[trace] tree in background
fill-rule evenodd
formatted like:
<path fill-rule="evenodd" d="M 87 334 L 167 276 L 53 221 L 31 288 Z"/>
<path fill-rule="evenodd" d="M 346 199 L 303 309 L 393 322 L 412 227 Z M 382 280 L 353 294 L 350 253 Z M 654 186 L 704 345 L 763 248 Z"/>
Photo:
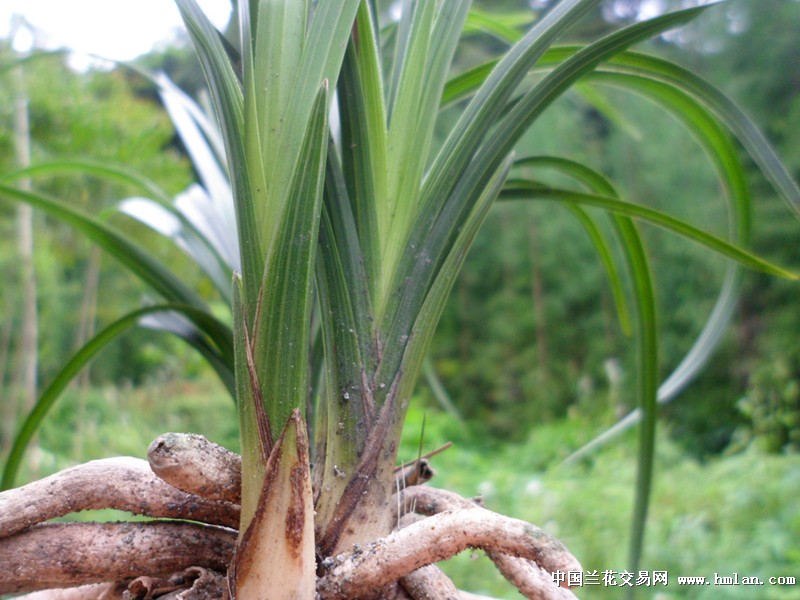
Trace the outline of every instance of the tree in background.
<path fill-rule="evenodd" d="M 433 359 L 446 387 L 466 416 L 494 430 L 500 439 L 525 437 L 506 405 L 538 422 L 567 414 L 571 407 L 583 414 L 603 414 L 597 426 L 633 407 L 610 399 L 617 385 L 625 385 L 623 399 L 630 396 L 633 357 L 625 352 L 624 336 L 615 323 L 613 301 L 607 289 L 595 283 L 601 274 L 588 241 L 578 240 L 559 254 L 547 250 L 581 226 L 567 213 L 520 206 L 501 206 L 489 216 L 459 279 L 433 346 Z M 624 93 L 600 87 L 592 96 L 577 90 L 561 99 L 538 123 L 528 138 L 549 152 L 578 158 L 609 173 L 629 197 L 646 199 L 650 205 L 679 214 L 702 227 L 725 224 L 724 207 L 695 200 L 718 194 L 718 186 L 704 164 L 703 150 L 670 116 Z M 768 10 L 755 10 L 751 2 L 731 2 L 647 48 L 693 67 L 754 111 L 792 170 L 798 173 L 797 146 L 786 134 L 797 111 L 796 76 L 797 48 L 790 23 L 800 22 L 800 5 L 778 1 Z M 704 455 L 721 451 L 744 421 L 735 408 L 753 369 L 763 360 L 795 352 L 797 325 L 793 284 L 754 273 L 746 276 L 736 324 L 697 381 L 666 409 L 670 429 L 693 454 Z M 676 365 L 705 323 L 725 268 L 722 262 L 670 236 L 645 231 L 656 269 L 661 324 L 663 369 Z M 777 262 L 796 263 L 793 222 L 786 220 L 783 205 L 752 164 L 748 178 L 759 200 L 755 207 L 760 225 L 755 231 L 753 245 Z M 635 20 L 643 7 L 641 2 L 605 3 L 603 13 L 608 21 Z M 542 345 L 553 376 L 542 382 Z M 613 384 L 607 373 L 617 374 L 616 364 L 623 379 Z M 529 255 L 532 244 L 545 250 Z M 565 319 L 576 327 L 558 327 Z M 475 441 L 488 439 L 482 429 Z M 533 236 L 529 222 L 537 223 Z"/>
<path fill-rule="evenodd" d="M 440 585 L 450 597 L 459 593 L 435 569 L 417 570 L 468 546 L 484 546 L 507 576 L 529 595 L 565 596 L 546 573 L 581 568 L 561 546 L 538 529 L 491 514 L 460 498 L 415 485 L 426 477 L 421 460 L 395 468 L 399 436 L 415 382 L 458 268 L 495 198 L 564 202 L 586 229 L 607 271 L 620 320 L 637 338 L 640 404 L 644 415 L 631 558 L 633 573 L 639 565 L 651 478 L 659 363 L 653 285 L 643 240 L 632 218 L 654 222 L 752 267 L 794 277 L 734 245 L 654 209 L 623 201 L 605 177 L 578 162 L 548 155 L 513 157 L 512 148 L 545 108 L 580 79 L 617 85 L 648 95 L 681 118 L 706 147 L 733 204 L 732 237 L 747 241 L 748 203 L 734 151 L 722 123 L 741 134 L 751 123 L 714 90 L 675 65 L 626 51 L 629 46 L 689 20 L 701 10 L 681 11 L 626 28 L 583 48 L 551 48 L 552 41 L 598 2 L 582 0 L 560 2 L 522 36 L 469 10 L 469 3 L 406 3 L 399 23 L 379 31 L 372 2 L 320 3 L 310 22 L 307 4 L 245 3 L 242 10 L 240 56 L 225 45 L 192 0 L 178 2 L 201 58 L 221 126 L 236 211 L 240 272 L 234 275 L 232 294 L 233 334 L 178 277 L 114 229 L 41 196 L 3 185 L 2 195 L 36 205 L 69 221 L 121 259 L 169 302 L 124 316 L 124 322 L 156 310 L 182 313 L 196 346 L 236 391 L 243 455 L 240 459 L 191 437 L 165 437 L 150 447 L 153 471 L 195 496 L 177 501 L 148 470 L 116 463 L 105 470 L 131 482 L 154 497 L 133 504 L 143 513 L 239 527 L 238 540 L 227 530 L 184 523 L 24 529 L 54 507 L 12 516 L 8 531 L 21 531 L 5 543 L 5 562 L 25 560 L 26 548 L 36 547 L 43 576 L 7 582 L 7 590 L 46 585 L 45 573 L 63 583 L 125 576 L 101 557 L 126 552 L 125 573 L 171 570 L 189 561 L 219 570 L 228 568 L 228 579 L 202 571 L 189 583 L 214 587 L 205 594 L 224 595 L 223 585 L 238 597 L 345 598 L 375 594 L 393 598 L 399 585 L 414 597 L 424 597 Z M 449 67 L 463 28 L 480 25 L 519 39 L 496 63 L 484 64 L 447 83 Z M 800 195 L 763 138 L 741 135 L 751 153 L 795 207 Z M 61 573 L 41 544 L 57 538 L 61 553 L 70 539 L 76 552 L 95 547 L 100 553 L 84 573 Z M 443 104 L 466 103 L 438 144 L 433 139 L 440 97 Z M 5 496 L 26 506 L 26 496 L 57 480 L 68 487 L 96 466 L 89 466 Z M 723 292 L 708 327 L 726 322 L 732 298 Z M 103 490 L 100 501 L 132 507 L 129 497 L 115 486 Z M 328 130 L 331 82 L 336 82 L 339 128 Z M 392 35 L 393 58 L 383 73 L 380 53 L 380 37 Z M 586 207 L 603 208 L 613 216 L 604 227 Z M 402 528 L 403 513 L 435 514 Z M 219 458 L 219 471 L 207 477 L 195 469 L 214 465 Z M 685 383 L 702 362 L 697 360 L 679 378 Z M 522 83 L 533 68 L 542 76 L 532 84 Z M 731 266 L 726 286 L 734 286 L 738 275 Z M 58 377 L 67 378 L 76 360 Z M 97 502 L 83 489 L 81 499 Z"/>
<path fill-rule="evenodd" d="M 168 120 L 154 103 L 134 97 L 122 71 L 78 75 L 67 69 L 60 54 L 36 56 L 23 63 L 30 116 L 31 153 L 34 162 L 40 164 L 61 157 L 91 157 L 95 160 L 109 160 L 145 171 L 169 189 L 176 191 L 185 186 L 190 175 L 186 161 L 173 151 L 164 151 L 173 134 Z M 34 262 L 39 285 L 38 302 L 41 322 L 46 324 L 46 343 L 41 344 L 37 379 L 48 382 L 63 363 L 63 358 L 84 344 L 91 329 L 92 312 L 101 323 L 108 322 L 121 306 L 137 307 L 146 289 L 111 265 L 101 267 L 96 254 L 88 257 L 83 237 L 57 220 L 39 216 L 36 221 Z M 18 255 L 9 230 L 2 238 L 3 305 L 8 307 L 4 313 L 1 355 L 6 358 L 0 382 L 11 398 L 15 393 L 12 378 L 21 363 L 20 346 L 21 309 L 29 303 L 19 299 Z M 33 171 L 31 175 L 38 190 L 58 196 L 69 196 L 75 206 L 96 214 L 102 213 L 118 198 L 131 192 L 130 186 L 75 174 L 65 165 L 60 169 Z M 139 335 L 138 342 L 128 340 L 128 349 L 112 349 L 92 366 L 100 380 L 134 379 L 146 364 L 131 350 L 144 342 L 145 335 Z M 4 158 L 13 156 L 11 135 L 13 114 L 9 112 L 0 134 L 0 144 L 9 151 L 1 153 Z M 84 291 L 102 270 L 103 283 L 99 299 Z M 6 45 L 2 52 L 4 66 L 14 63 L 10 50 Z M 6 217 L 10 207 L 3 205 L 3 229 L 13 222 Z M 0 76 L 9 81 L 14 77 L 13 69 L 5 69 Z M 12 437 L 5 431 L 2 446 L 7 449 Z M 14 164 L 1 165 L 6 174 L 15 171 Z M 3 422 L 12 425 L 16 419 L 10 414 Z M 131 360 L 123 361 L 118 357 L 126 352 Z M 3 104 L 13 106 L 11 98 L 6 97 Z M 4 409 L 13 409 L 13 403 L 6 403 Z"/>

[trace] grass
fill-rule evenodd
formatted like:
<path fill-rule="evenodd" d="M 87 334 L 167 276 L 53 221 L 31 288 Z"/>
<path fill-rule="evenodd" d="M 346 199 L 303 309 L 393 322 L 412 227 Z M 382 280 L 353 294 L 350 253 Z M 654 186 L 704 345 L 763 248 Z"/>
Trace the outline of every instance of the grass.
<path fill-rule="evenodd" d="M 190 382 L 153 383 L 137 387 L 114 387 L 90 388 L 84 392 L 76 388 L 69 389 L 55 406 L 52 413 L 40 431 L 39 449 L 32 453 L 38 464 L 37 478 L 91 459 L 122 455 L 146 458 L 147 448 L 154 438 L 167 431 L 200 433 L 212 440 L 238 452 L 239 440 L 235 409 L 230 397 L 218 381 L 210 377 Z M 19 482 L 32 480 L 29 461 Z"/>
<path fill-rule="evenodd" d="M 720 456 L 702 463 L 689 457 L 662 432 L 656 456 L 656 478 L 642 569 L 669 572 L 668 586 L 637 587 L 637 599 L 787 600 L 797 597 L 797 587 L 678 586 L 677 576 L 755 575 L 766 581 L 769 576 L 799 575 L 800 549 L 800 455 L 766 455 L 754 447 L 734 455 Z M 452 439 L 456 446 L 432 459 L 437 475 L 431 484 L 469 496 L 482 494 L 489 509 L 536 523 L 560 538 L 581 561 L 586 571 L 626 570 L 636 456 L 633 436 L 600 452 L 592 461 L 570 466 L 558 466 L 559 461 L 592 435 L 594 425 L 575 416 L 533 428 L 524 443 L 508 446 L 481 440 L 479 431 L 468 432 L 435 408 L 420 409 L 417 402 L 410 410 L 399 459 L 412 460 L 418 453 L 421 432 L 424 453 Z M 61 400 L 40 434 L 39 477 L 87 459 L 124 454 L 142 457 L 150 441 L 167 430 L 197 432 L 237 450 L 236 412 L 228 396 L 216 381 L 203 379 L 187 383 L 170 383 L 123 389 L 91 389 L 84 395 L 83 426 L 79 428 L 78 391 L 72 390 Z M 502 598 L 521 597 L 495 573 L 493 565 L 479 553 L 464 553 L 448 563 L 445 568 L 462 588 Z M 623 588 L 585 586 L 579 598 L 623 599 Z M 106 510 L 79 518 L 121 519 L 120 513 Z M 82 431 L 82 452 L 76 453 L 76 431 Z"/>
<path fill-rule="evenodd" d="M 786 600 L 797 597 L 797 586 L 678 586 L 677 576 L 754 575 L 765 581 L 771 576 L 798 575 L 800 549 L 800 455 L 767 455 L 754 448 L 734 455 L 717 457 L 700 464 L 662 434 L 657 445 L 655 486 L 641 570 L 668 572 L 668 586 L 637 587 L 637 598 L 722 600 L 747 599 Z M 592 425 L 577 418 L 571 418 L 533 428 L 525 444 L 482 448 L 460 443 L 432 461 L 437 474 L 431 485 L 454 490 L 466 496 L 482 494 L 489 509 L 536 523 L 560 538 L 583 563 L 585 571 L 625 571 L 628 564 L 627 538 L 630 526 L 636 461 L 634 436 L 602 451 L 589 463 L 558 467 L 558 461 L 591 435 Z M 489 561 L 476 553 L 462 555 L 449 562 L 445 569 L 462 588 L 502 598 L 521 597 L 497 575 Z M 428 411 L 425 420 L 425 451 L 442 443 L 456 431 L 444 416 Z M 420 411 L 410 415 L 403 456 L 416 454 L 422 420 Z M 591 585 L 578 594 L 581 598 L 619 599 L 625 597 L 623 588 Z"/>

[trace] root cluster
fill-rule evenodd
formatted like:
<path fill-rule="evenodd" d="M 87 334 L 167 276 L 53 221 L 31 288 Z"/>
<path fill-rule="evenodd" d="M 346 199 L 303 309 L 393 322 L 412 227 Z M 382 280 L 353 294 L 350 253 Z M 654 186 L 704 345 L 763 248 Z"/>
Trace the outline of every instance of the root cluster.
<path fill-rule="evenodd" d="M 225 575 L 235 551 L 240 508 L 241 458 L 197 435 L 167 434 L 152 442 L 147 461 L 124 457 L 89 462 L 0 495 L 0 594 L 27 593 L 28 600 L 150 599 L 206 600 L 230 597 Z M 456 494 L 422 485 L 434 473 L 427 464 L 398 466 L 397 476 L 405 488 L 397 493 L 398 527 L 387 537 L 353 548 L 351 552 L 320 558 L 316 589 L 318 600 L 385 599 L 435 600 L 488 600 L 480 596 L 459 590 L 435 564 L 467 549 L 483 549 L 500 571 L 526 598 L 540 600 L 575 600 L 572 591 L 554 584 L 551 572 L 581 571 L 580 565 L 561 543 L 534 525 L 494 513 Z M 86 509 L 113 508 L 156 519 L 144 522 L 100 523 L 45 523 L 51 519 Z"/>

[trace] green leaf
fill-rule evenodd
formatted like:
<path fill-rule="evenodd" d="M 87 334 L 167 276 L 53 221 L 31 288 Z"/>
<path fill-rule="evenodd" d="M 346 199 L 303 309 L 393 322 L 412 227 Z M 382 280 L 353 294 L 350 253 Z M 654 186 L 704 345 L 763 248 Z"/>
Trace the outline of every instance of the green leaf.
<path fill-rule="evenodd" d="M 573 204 L 566 205 L 573 213 L 584 228 L 592 241 L 605 269 L 614 298 L 621 329 L 625 335 L 630 335 L 632 330 L 631 321 L 621 276 L 612 255 L 611 249 L 602 232 L 590 214 L 577 205 Z M 515 167 L 522 168 L 547 168 L 554 169 L 566 175 L 574 178 L 591 189 L 609 196 L 615 196 L 616 192 L 611 184 L 600 174 L 582 164 L 564 158 L 547 156 L 533 156 L 520 159 L 515 162 Z M 530 180 L 527 184 L 534 189 L 542 186 Z M 513 180 L 509 185 L 513 187 Z"/>
<path fill-rule="evenodd" d="M 205 304 L 194 291 L 188 287 L 161 263 L 142 248 L 141 244 L 133 242 L 111 227 L 77 210 L 43 195 L 25 191 L 12 187 L 0 184 L 0 196 L 13 201 L 26 203 L 45 212 L 51 216 L 72 226 L 112 255 L 134 274 L 150 286 L 167 300 L 181 303 L 205 310 Z"/>
<path fill-rule="evenodd" d="M 609 35 L 585 48 L 560 64 L 540 82 L 520 98 L 500 121 L 472 161 L 470 171 L 463 184 L 469 186 L 496 167 L 534 120 L 559 96 L 582 77 L 589 73 L 604 61 L 622 52 L 628 47 L 670 29 L 686 23 L 700 14 L 707 7 L 699 7 L 675 12 L 630 26 Z M 473 103 L 481 96 L 480 91 Z M 490 76 L 484 86 L 492 80 Z M 495 69 L 501 68 L 501 62 Z"/>
<path fill-rule="evenodd" d="M 175 0 L 199 57 L 211 94 L 216 113 L 219 119 L 227 156 L 229 173 L 232 181 L 241 251 L 241 260 L 246 306 L 254 311 L 257 301 L 260 276 L 264 269 L 264 242 L 261 237 L 252 200 L 254 191 L 251 186 L 251 175 L 248 171 L 244 138 L 244 96 L 239 80 L 218 32 L 213 26 L 194 0 Z M 254 315 L 248 313 L 248 319 L 252 319 Z"/>
<path fill-rule="evenodd" d="M 534 15 L 530 12 L 512 13 L 508 12 L 498 13 L 490 13 L 473 7 L 469 12 L 464 28 L 464 35 L 480 32 L 488 33 L 500 41 L 510 44 L 518 42 L 522 37 L 521 28 L 527 27 L 534 19 Z"/>
<path fill-rule="evenodd" d="M 388 171 L 386 117 L 380 68 L 380 57 L 368 3 L 362 3 L 358 13 L 354 32 L 345 55 L 338 85 L 338 93 L 342 143 L 340 148 L 347 191 L 352 207 L 366 269 L 372 302 L 376 302 L 382 277 L 381 240 L 386 234 L 381 223 L 387 223 L 387 175 Z"/>
<path fill-rule="evenodd" d="M 305 39 L 309 8 L 307 0 L 296 0 L 291 2 L 270 0 L 262 0 L 256 3 L 258 8 L 250 14 L 252 31 L 253 61 L 252 68 L 245 68 L 246 77 L 254 87 L 254 97 L 256 121 L 248 121 L 252 125 L 257 123 L 261 141 L 259 161 L 269 171 L 272 165 L 284 164 L 289 157 L 281 157 L 287 149 L 275 141 L 281 140 L 285 126 L 295 117 L 291 114 L 300 108 L 290 104 L 290 97 L 297 80 Z M 266 193 L 264 200 L 259 202 L 256 209 L 260 222 L 264 223 L 264 216 L 268 210 L 269 196 L 272 180 L 265 172 Z M 316 90 L 318 81 L 310 81 Z M 271 232 L 268 225 L 266 231 Z"/>
<path fill-rule="evenodd" d="M 555 5 L 494 67 L 453 128 L 430 168 L 422 194 L 421 203 L 425 213 L 420 223 L 426 226 L 440 206 L 442 198 L 448 197 L 456 182 L 460 180 L 475 152 L 482 143 L 488 131 L 496 125 L 514 91 L 534 64 L 560 35 L 590 9 L 599 4 L 598 0 L 566 0 Z M 509 142 L 507 150 L 498 156 L 498 162 L 504 160 L 517 138 Z"/>
<path fill-rule="evenodd" d="M 577 0 L 559 3 L 502 59 L 465 111 L 436 157 L 421 191 L 420 209 L 412 230 L 404 233 L 407 240 L 402 251 L 387 259 L 397 264 L 385 293 L 386 308 L 376 310 L 382 331 L 386 332 L 387 349 L 381 369 L 397 367 L 418 311 L 432 283 L 465 221 L 469 219 L 475 204 L 518 138 L 505 141 L 509 144 L 490 156 L 482 150 L 475 157 L 475 152 L 504 109 L 504 105 L 527 71 L 553 40 L 595 3 Z"/>
<path fill-rule="evenodd" d="M 630 336 L 632 332 L 632 324 L 621 276 L 614 261 L 610 245 L 597 224 L 587 211 L 575 205 L 568 205 L 570 209 L 588 234 L 603 265 L 606 272 L 614 299 L 621 330 L 625 336 Z"/>
<path fill-rule="evenodd" d="M 730 264 L 726 270 L 722 287 L 716 303 L 698 338 L 679 364 L 659 388 L 658 401 L 663 403 L 672 399 L 694 378 L 718 346 L 736 307 L 740 268 L 737 264 Z M 739 240 L 746 240 L 749 234 L 750 212 L 749 192 L 742 178 L 742 170 L 732 146 L 724 135 L 707 137 L 708 132 L 719 132 L 708 122 L 705 127 L 696 127 L 695 122 L 703 115 L 697 112 L 697 106 L 690 106 L 686 113 L 676 110 L 677 106 L 667 102 L 663 105 L 679 118 L 698 139 L 716 166 L 723 189 L 727 190 L 726 198 L 731 206 L 731 221 L 739 226 L 730 228 Z M 584 184 L 590 189 L 610 197 L 617 196 L 612 185 L 602 175 L 583 165 L 567 159 L 552 157 L 530 157 L 519 160 L 518 165 L 554 168 Z M 597 444 L 591 442 L 564 461 L 573 461 L 637 421 L 642 414 L 637 410 L 634 419 L 629 415 L 617 426 L 599 436 Z"/>
<path fill-rule="evenodd" d="M 357 475 L 356 468 L 369 431 L 375 419 L 375 409 L 371 390 L 367 382 L 367 373 L 373 370 L 374 353 L 370 343 L 373 337 L 370 325 L 369 293 L 360 248 L 342 174 L 332 147 L 328 155 L 324 202 L 320 228 L 317 264 L 317 293 L 320 307 L 322 338 L 324 349 L 325 383 L 321 396 L 317 426 L 325 426 L 324 453 L 315 457 L 315 490 L 326 490 L 315 498 L 316 523 L 324 531 L 333 516 L 337 505 L 351 478 Z M 352 427 L 353 423 L 362 423 L 361 427 Z"/>
<path fill-rule="evenodd" d="M 706 106 L 731 130 L 796 215 L 800 216 L 800 187 L 788 171 L 770 144 L 752 120 L 731 100 L 703 79 L 687 70 L 666 60 L 637 53 L 629 52 L 616 57 L 605 66 L 604 70 L 627 73 L 646 77 L 664 82 L 689 94 Z"/>
<path fill-rule="evenodd" d="M 389 238 L 402 237 L 408 222 L 415 210 L 415 199 L 426 157 L 424 140 L 431 136 L 430 126 L 424 128 L 425 120 L 419 120 L 419 115 L 439 110 L 437 106 L 427 106 L 423 104 L 426 79 L 426 59 L 431 51 L 432 35 L 436 2 L 410 2 L 404 8 L 411 12 L 404 52 L 397 54 L 395 68 L 400 68 L 388 103 L 389 117 L 387 144 L 387 161 L 390 166 L 388 174 L 387 196 L 381 200 L 387 204 L 382 214 L 390 220 L 380 223 L 383 235 Z"/>
<path fill-rule="evenodd" d="M 44 162 L 0 176 L 0 181 L 12 182 L 27 177 L 48 177 L 66 173 L 80 174 L 135 187 L 151 198 L 129 198 L 121 203 L 121 212 L 133 217 L 166 236 L 163 226 L 176 218 L 180 224 L 170 236 L 182 250 L 186 251 L 214 282 L 224 297 L 228 297 L 230 272 L 227 267 L 232 250 L 206 236 L 187 215 L 175 208 L 171 197 L 160 186 L 128 167 L 114 162 L 85 159 L 63 159 Z M 219 216 L 205 214 L 202 206 L 195 204 L 193 216 L 203 216 L 215 224 Z M 226 250 L 226 259 L 221 254 L 222 250 Z"/>
<path fill-rule="evenodd" d="M 414 16 L 409 34 L 409 47 L 403 63 L 398 90 L 390 117 L 387 146 L 389 171 L 385 213 L 386 222 L 381 222 L 384 244 L 382 257 L 386 276 L 381 290 L 384 294 L 403 251 L 419 209 L 420 190 L 431 147 L 438 105 L 469 6 L 466 0 L 453 0 L 442 5 L 439 14 L 434 15 L 432 1 L 415 4 Z"/>
<path fill-rule="evenodd" d="M 417 269 L 410 273 L 407 281 L 408 295 L 401 299 L 403 309 L 395 323 L 395 329 L 389 329 L 386 336 L 393 344 L 386 346 L 376 378 L 378 382 L 392 381 L 395 372 L 401 373 L 401 384 L 395 392 L 402 402 L 412 394 L 417 375 L 422 367 L 426 349 L 428 348 L 445 303 L 470 246 L 492 204 L 499 194 L 513 163 L 513 156 L 508 156 L 501 167 L 487 183 L 474 191 L 478 196 L 473 204 L 473 209 L 462 227 L 457 230 L 441 266 L 436 270 L 431 285 L 425 282 L 431 277 L 432 261 L 417 260 Z M 412 327 L 403 330 L 404 319 L 412 320 Z M 417 286 L 429 288 L 427 293 L 422 294 Z M 442 227 L 448 227 L 448 219 L 442 218 Z M 411 304 L 421 299 L 421 305 Z"/>
<path fill-rule="evenodd" d="M 636 93 L 656 103 L 682 122 L 701 145 L 715 167 L 730 207 L 731 233 L 740 244 L 746 243 L 749 238 L 751 224 L 749 192 L 743 176 L 743 166 L 725 130 L 706 106 L 702 97 L 696 98 L 674 84 L 637 74 L 608 71 L 601 66 L 597 72 L 588 75 L 587 81 L 608 84 Z M 726 271 L 723 284 L 717 301 L 701 333 L 692 347 L 659 389 L 657 400 L 661 403 L 670 401 L 697 375 L 719 344 L 737 305 L 737 289 L 741 278 L 737 265 L 732 264 Z M 565 462 L 574 461 L 594 450 L 640 420 L 642 412 L 637 409 L 607 431 L 572 454 Z M 562 49 L 558 53 L 573 54 L 576 49 Z"/>
<path fill-rule="evenodd" d="M 443 91 L 441 102 L 441 107 L 445 108 L 472 96 L 476 90 L 480 88 L 483 83 L 496 66 L 499 61 L 495 59 L 486 62 L 461 73 L 448 81 Z"/>
<path fill-rule="evenodd" d="M 712 250 L 749 268 L 792 280 L 800 279 L 800 275 L 769 262 L 747 251 L 699 229 L 681 220 L 654 209 L 608 197 L 581 193 L 568 190 L 540 187 L 536 185 L 531 186 L 528 181 L 512 180 L 503 191 L 504 198 L 518 198 L 533 197 L 549 200 L 554 200 L 604 208 L 617 214 L 644 220 L 691 240 Z"/>
<path fill-rule="evenodd" d="M 638 572 L 644 544 L 644 536 L 652 486 L 657 412 L 658 362 L 658 342 L 655 297 L 648 259 L 638 231 L 630 219 L 618 217 L 613 220 L 621 238 L 633 285 L 633 293 L 636 303 L 638 319 L 637 335 L 638 347 L 638 369 L 639 405 L 644 417 L 640 428 L 635 502 L 632 523 L 629 569 L 633 572 Z"/>
<path fill-rule="evenodd" d="M 741 278 L 739 269 L 734 265 L 730 265 L 726 271 L 722 287 L 718 299 L 703 331 L 679 365 L 661 385 L 658 392 L 657 400 L 661 404 L 671 401 L 691 381 L 717 348 L 738 305 L 739 296 L 738 291 Z M 642 411 L 637 409 L 631 412 L 605 431 L 564 459 L 561 464 L 573 463 L 582 459 L 609 442 L 642 420 Z"/>
<path fill-rule="evenodd" d="M 302 51 L 301 59 L 296 71 L 285 115 L 286 121 L 279 136 L 261 140 L 262 145 L 271 144 L 278 148 L 277 159 L 271 164 L 265 164 L 265 180 L 269 187 L 269 208 L 262 215 L 261 228 L 270 235 L 277 232 L 280 227 L 295 169 L 304 144 L 308 123 L 316 109 L 318 91 L 325 82 L 337 82 L 347 44 L 355 19 L 360 0 L 341 0 L 337 2 L 317 3 Z M 259 31 L 258 35 L 269 35 L 270 31 Z"/>
<path fill-rule="evenodd" d="M 11 449 L 3 470 L 2 485 L 3 490 L 13 487 L 26 447 L 41 425 L 47 414 L 69 384 L 88 362 L 115 339 L 139 323 L 144 316 L 166 312 L 175 311 L 196 316 L 198 311 L 176 304 L 162 304 L 145 307 L 132 312 L 117 320 L 102 330 L 77 351 L 64 365 L 40 396 L 32 410 L 26 417 L 15 436 Z M 185 339 L 197 347 L 200 341 Z"/>
<path fill-rule="evenodd" d="M 409 326 L 415 312 L 414 306 L 427 291 L 430 278 L 418 276 L 419 262 L 432 265 L 431 273 L 438 269 L 446 248 L 470 211 L 470 206 L 500 163 L 537 115 L 568 87 L 607 58 L 624 50 L 628 46 L 689 20 L 701 12 L 702 8 L 682 11 L 631 26 L 598 41 L 563 63 L 514 105 L 473 156 L 473 145 L 480 140 L 472 138 L 480 129 L 489 127 L 489 123 L 479 124 L 488 117 L 499 118 L 501 108 L 482 106 L 490 98 L 501 101 L 514 90 L 505 88 L 509 82 L 524 74 L 530 65 L 520 58 L 508 66 L 503 62 L 515 53 L 513 49 L 498 65 L 463 114 L 475 113 L 475 123 L 468 123 L 461 139 L 455 142 L 455 149 L 446 142 L 439 155 L 449 151 L 454 155 L 438 166 L 434 163 L 422 194 L 430 194 L 398 266 L 388 297 L 392 299 L 383 317 L 383 329 L 392 333 L 387 336 L 390 340 L 405 339 L 410 335 Z M 572 7 L 578 13 L 558 13 L 566 23 L 547 21 L 563 3 L 558 5 L 537 25 L 550 35 L 571 23 L 586 6 L 578 4 Z M 533 43 L 535 57 L 541 56 L 546 47 Z M 496 94 L 484 93 L 485 88 L 500 90 Z M 441 196 L 448 197 L 448 202 L 441 202 Z M 528 35 L 521 43 L 524 50 Z M 461 162 L 470 158 L 468 165 Z"/>
<path fill-rule="evenodd" d="M 127 166 L 109 161 L 103 161 L 91 159 L 62 159 L 42 162 L 25 168 L 19 169 L 0 175 L 0 181 L 11 182 L 30 177 L 50 177 L 65 173 L 74 173 L 82 175 L 87 175 L 110 181 L 134 186 L 163 205 L 171 205 L 172 199 L 170 195 L 154 182 Z"/>
<path fill-rule="evenodd" d="M 271 244 L 265 270 L 261 279 L 258 310 L 252 328 L 256 375 L 260 384 L 266 411 L 270 418 L 273 436 L 279 433 L 274 428 L 287 420 L 292 411 L 305 405 L 308 387 L 308 347 L 315 254 L 317 244 L 328 135 L 326 118 L 327 104 L 327 83 L 319 91 L 307 129 L 301 153 L 293 171 L 292 183 L 279 230 Z"/>

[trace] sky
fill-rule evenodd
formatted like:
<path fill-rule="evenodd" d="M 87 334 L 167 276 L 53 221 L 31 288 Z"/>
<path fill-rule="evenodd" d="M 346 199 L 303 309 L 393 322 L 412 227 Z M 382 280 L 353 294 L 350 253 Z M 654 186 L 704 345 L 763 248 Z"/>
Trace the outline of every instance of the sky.
<path fill-rule="evenodd" d="M 37 46 L 49 48 L 67 47 L 81 53 L 95 54 L 114 60 L 129 60 L 177 37 L 178 32 L 183 30 L 183 24 L 173 0 L 0 0 L 0 37 L 7 38 L 11 29 L 13 14 L 20 15 L 37 30 Z M 230 15 L 230 0 L 197 0 L 217 27 L 224 27 Z M 24 50 L 29 43 L 24 32 L 18 38 L 18 49 Z M 77 69 L 86 65 L 87 59 L 75 56 L 71 61 Z"/>

